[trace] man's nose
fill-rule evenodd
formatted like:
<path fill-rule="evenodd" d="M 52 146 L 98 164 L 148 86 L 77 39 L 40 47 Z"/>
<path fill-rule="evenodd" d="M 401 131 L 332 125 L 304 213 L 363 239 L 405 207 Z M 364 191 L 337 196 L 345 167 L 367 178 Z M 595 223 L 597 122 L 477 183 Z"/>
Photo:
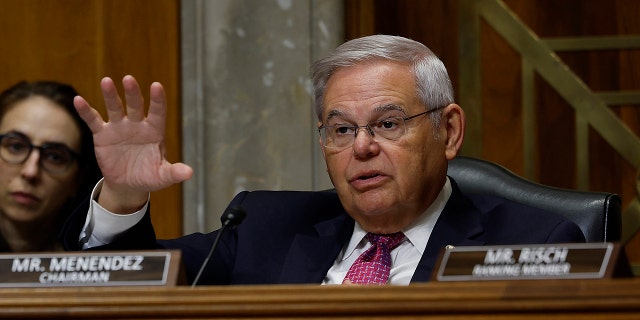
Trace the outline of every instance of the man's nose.
<path fill-rule="evenodd" d="M 356 129 L 353 146 L 353 150 L 354 154 L 357 158 L 364 158 L 369 157 L 378 153 L 379 151 L 379 147 L 378 143 L 374 140 L 375 134 L 369 126 L 361 126 Z M 362 128 L 364 133 L 360 134 Z"/>

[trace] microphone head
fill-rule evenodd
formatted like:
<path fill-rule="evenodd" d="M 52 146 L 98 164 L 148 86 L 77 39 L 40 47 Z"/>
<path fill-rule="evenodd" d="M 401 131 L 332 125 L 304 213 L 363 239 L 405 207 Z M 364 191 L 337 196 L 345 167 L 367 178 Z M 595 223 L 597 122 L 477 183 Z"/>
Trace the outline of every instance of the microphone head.
<path fill-rule="evenodd" d="M 232 227 L 239 225 L 242 222 L 246 215 L 246 213 L 244 209 L 240 207 L 228 207 L 223 213 L 221 217 L 221 221 L 223 225 L 226 225 Z"/>

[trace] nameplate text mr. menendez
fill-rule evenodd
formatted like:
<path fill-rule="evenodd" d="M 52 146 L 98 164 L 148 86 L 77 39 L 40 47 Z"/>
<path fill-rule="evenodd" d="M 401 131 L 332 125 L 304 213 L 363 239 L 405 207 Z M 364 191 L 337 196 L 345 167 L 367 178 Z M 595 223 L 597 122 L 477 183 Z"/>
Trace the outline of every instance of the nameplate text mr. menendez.
<path fill-rule="evenodd" d="M 0 254 L 0 287 L 37 287 L 60 286 L 110 286 L 133 285 L 176 285 L 180 259 L 180 251 L 120 251 L 116 252 L 94 251 L 83 251 L 85 252 L 62 253 Z"/>

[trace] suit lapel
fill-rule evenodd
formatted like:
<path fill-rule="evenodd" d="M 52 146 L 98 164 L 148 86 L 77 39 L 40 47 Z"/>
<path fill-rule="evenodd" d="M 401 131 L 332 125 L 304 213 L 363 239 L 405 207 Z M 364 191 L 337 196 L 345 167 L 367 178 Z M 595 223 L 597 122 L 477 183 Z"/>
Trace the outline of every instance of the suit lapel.
<path fill-rule="evenodd" d="M 285 259 L 279 283 L 321 283 L 338 254 L 349 240 L 353 231 L 354 221 L 345 211 L 333 218 L 319 223 L 298 233 L 293 239 L 290 249 Z M 424 253 L 412 278 L 411 282 L 424 282 L 429 280 L 440 251 L 447 245 L 462 246 L 475 246 L 484 244 L 481 236 L 484 231 L 480 219 L 480 214 L 470 201 L 463 195 L 454 181 L 450 178 L 452 185 L 452 194 L 446 205 L 435 226 Z"/>
<path fill-rule="evenodd" d="M 422 282 L 429 281 L 436 261 L 442 249 L 448 245 L 459 246 L 475 246 L 484 244 L 483 240 L 477 238 L 484 232 L 480 219 L 480 214 L 467 198 L 463 196 L 454 181 L 450 178 L 452 185 L 452 194 L 436 223 L 433 231 L 428 241 L 425 251 L 413 276 L 411 282 Z"/>
<path fill-rule="evenodd" d="M 345 244 L 350 238 L 353 230 L 354 222 L 344 211 L 343 213 L 334 218 L 315 225 L 307 231 L 300 232 L 295 236 L 282 268 L 283 272 L 280 276 L 280 283 L 321 283 L 330 267 L 332 266 L 337 256 Z"/>

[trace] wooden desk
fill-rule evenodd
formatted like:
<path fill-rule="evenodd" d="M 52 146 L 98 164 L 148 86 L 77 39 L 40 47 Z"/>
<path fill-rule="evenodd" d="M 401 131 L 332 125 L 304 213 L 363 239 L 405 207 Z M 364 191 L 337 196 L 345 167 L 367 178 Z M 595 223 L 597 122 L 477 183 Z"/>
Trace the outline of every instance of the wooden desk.
<path fill-rule="evenodd" d="M 429 283 L 405 287 L 395 286 L 373 287 L 322 286 L 308 285 L 177 287 L 98 287 L 38 288 L 0 288 L 0 318 L 149 319 L 242 319 L 291 319 L 295 318 L 316 319 L 373 319 L 546 319 L 621 319 L 640 318 L 640 278 L 605 280 L 582 280 L 467 282 Z"/>

